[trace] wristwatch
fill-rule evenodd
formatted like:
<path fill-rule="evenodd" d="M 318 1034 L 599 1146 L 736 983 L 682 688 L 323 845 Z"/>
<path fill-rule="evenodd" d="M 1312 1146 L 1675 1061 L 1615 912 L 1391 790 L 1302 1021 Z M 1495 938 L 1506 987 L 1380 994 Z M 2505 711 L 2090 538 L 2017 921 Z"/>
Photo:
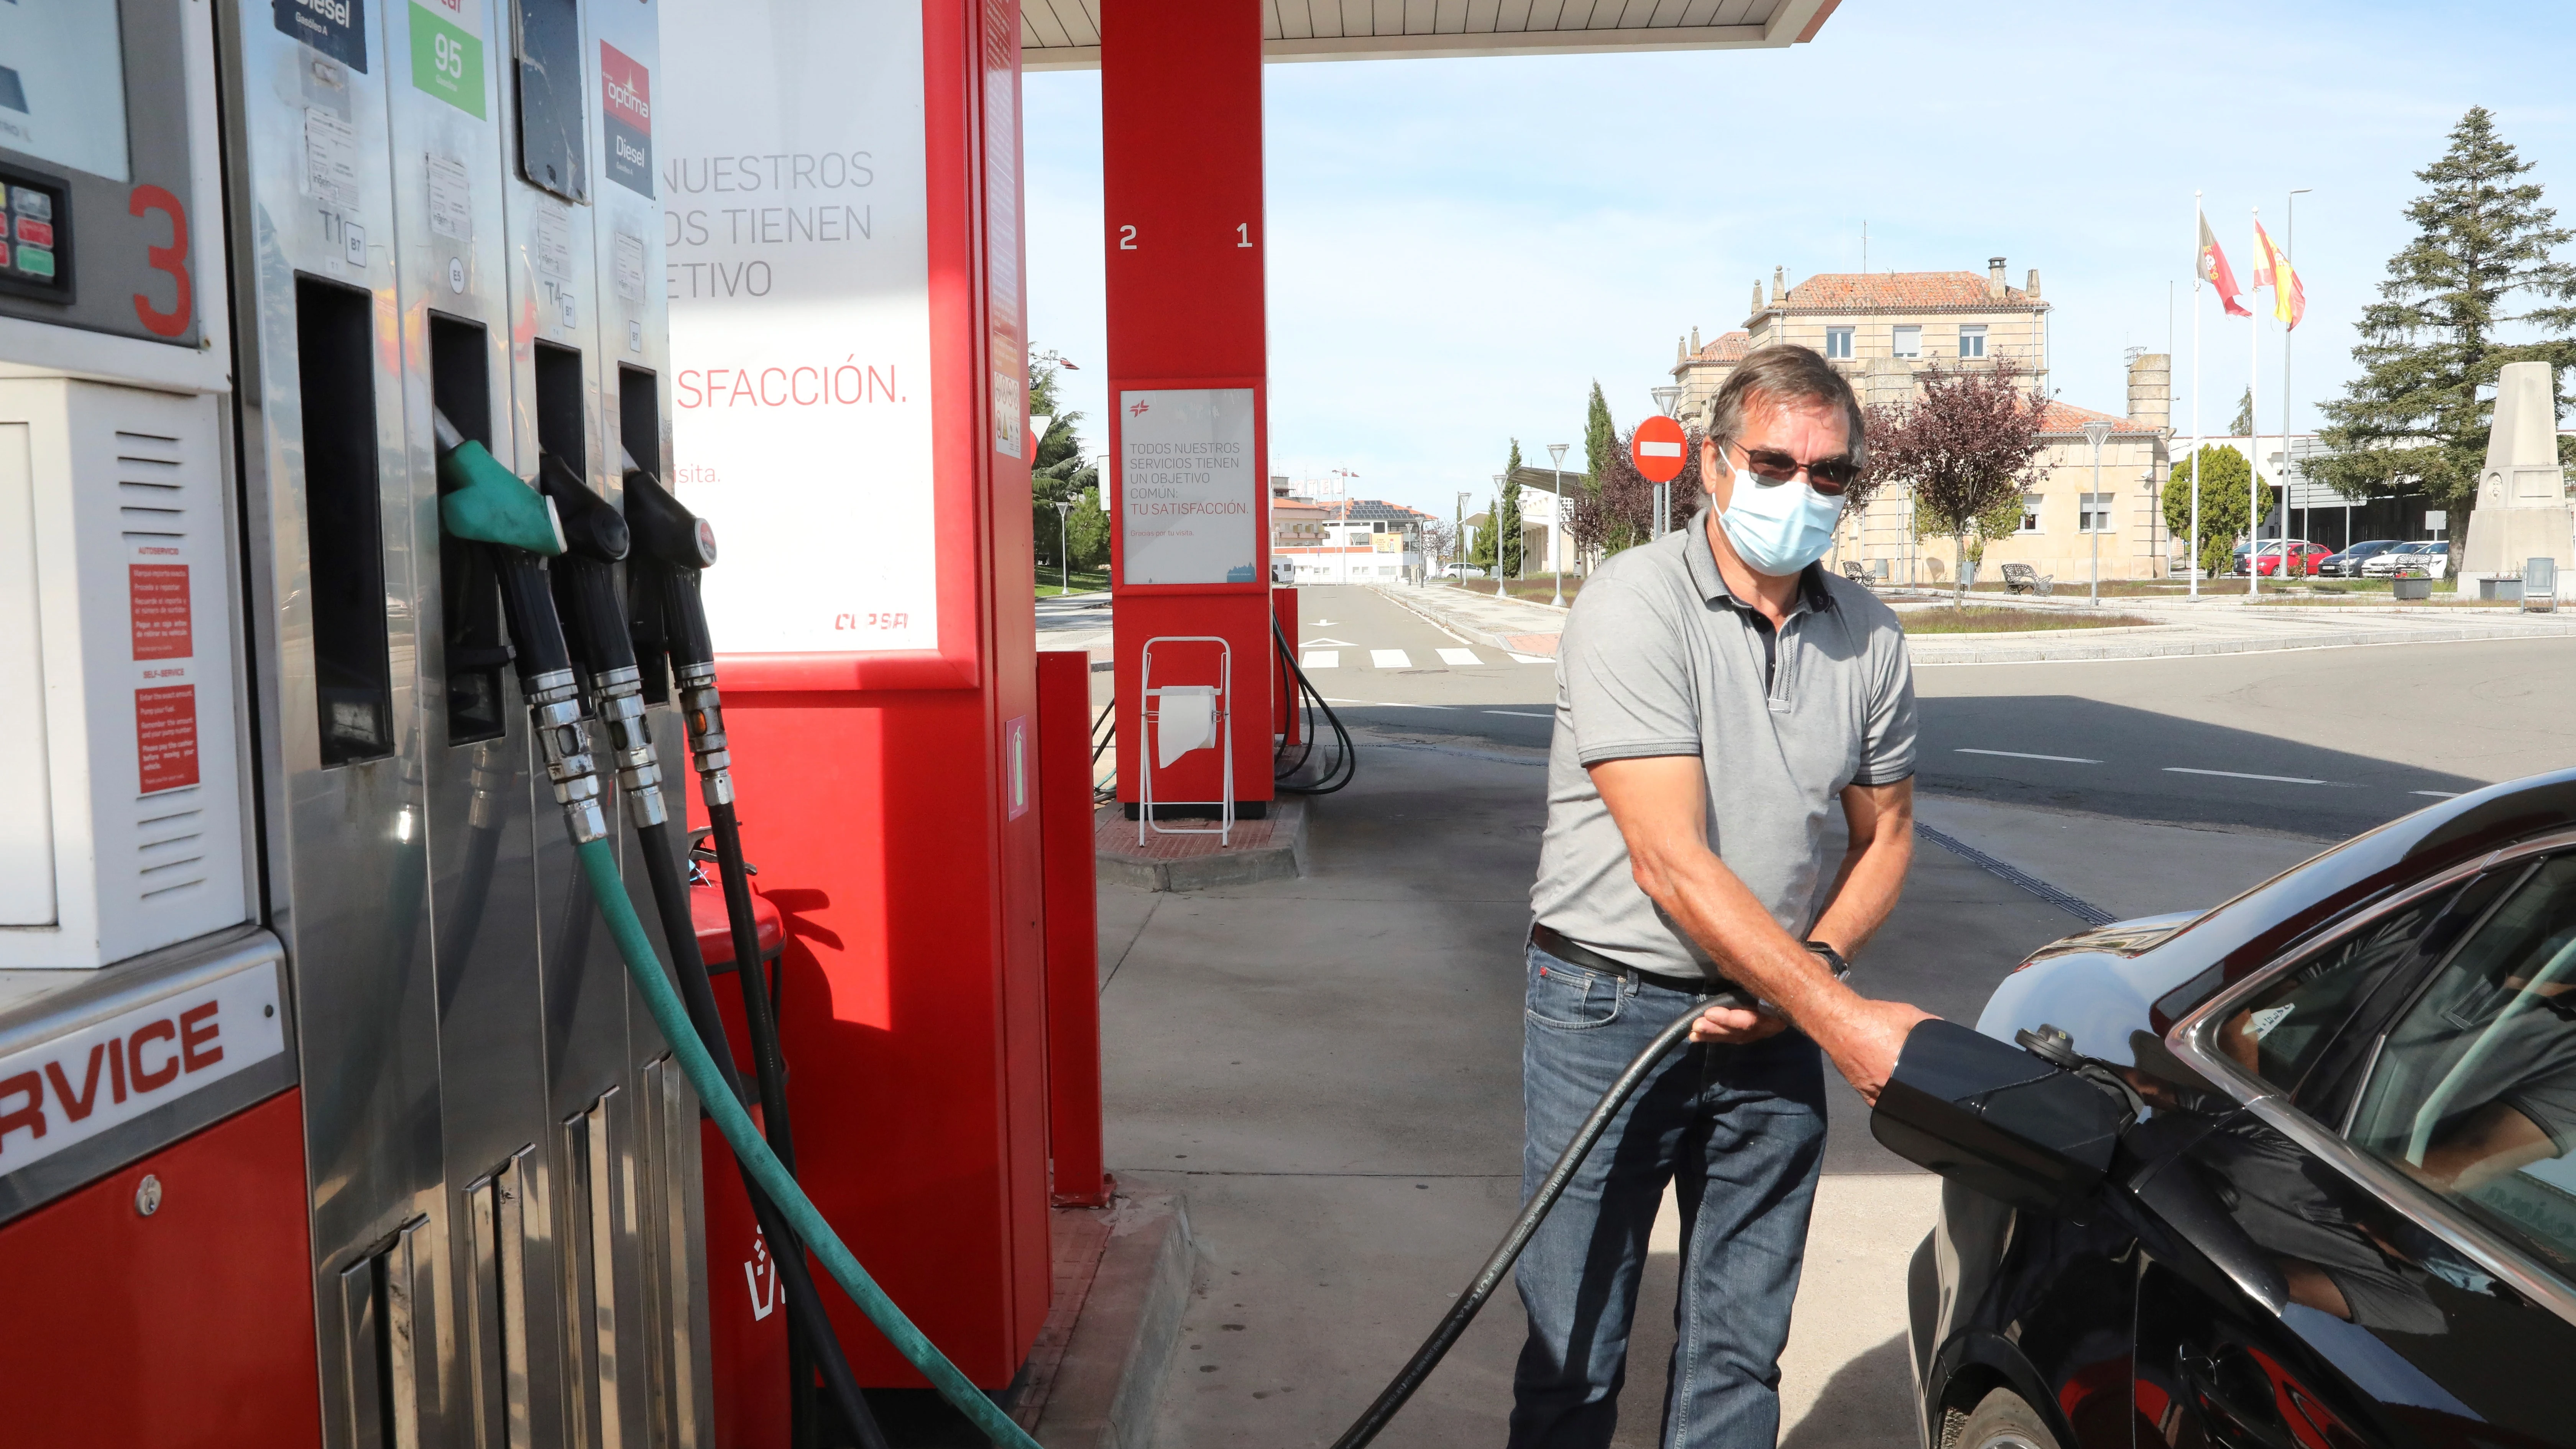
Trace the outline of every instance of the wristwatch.
<path fill-rule="evenodd" d="M 1804 942 L 1806 949 L 1822 958 L 1828 966 L 1837 981 L 1846 981 L 1851 971 L 1850 963 L 1832 946 L 1824 942 L 1810 939 Z"/>

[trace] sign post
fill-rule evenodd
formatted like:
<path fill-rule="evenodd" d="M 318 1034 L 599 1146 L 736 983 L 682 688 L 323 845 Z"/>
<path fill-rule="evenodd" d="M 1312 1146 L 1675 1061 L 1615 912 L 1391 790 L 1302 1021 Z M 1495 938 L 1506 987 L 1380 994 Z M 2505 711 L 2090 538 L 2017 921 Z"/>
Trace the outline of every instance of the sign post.
<path fill-rule="evenodd" d="M 1659 537 L 1671 529 L 1670 483 L 1685 470 L 1686 435 L 1678 422 L 1669 416 L 1655 415 L 1640 422 L 1631 437 L 1632 460 L 1642 476 L 1655 485 L 1655 536 Z"/>

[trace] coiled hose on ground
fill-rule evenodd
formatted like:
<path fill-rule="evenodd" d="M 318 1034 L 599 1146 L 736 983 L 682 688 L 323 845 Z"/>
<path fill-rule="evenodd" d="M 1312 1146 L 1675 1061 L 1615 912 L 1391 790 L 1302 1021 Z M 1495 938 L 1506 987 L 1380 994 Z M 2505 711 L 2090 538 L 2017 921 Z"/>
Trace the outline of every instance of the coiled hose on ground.
<path fill-rule="evenodd" d="M 1287 760 L 1284 752 L 1274 760 L 1275 788 L 1295 794 L 1318 795 L 1333 793 L 1347 786 L 1355 776 L 1356 756 L 1349 734 L 1339 717 L 1303 673 L 1276 615 L 1272 619 L 1274 637 L 1281 659 L 1302 698 L 1300 705 L 1304 727 L 1295 760 Z M 1320 709 L 1338 744 L 1329 764 L 1311 780 L 1300 784 L 1295 778 L 1309 763 L 1316 739 L 1315 714 Z"/>

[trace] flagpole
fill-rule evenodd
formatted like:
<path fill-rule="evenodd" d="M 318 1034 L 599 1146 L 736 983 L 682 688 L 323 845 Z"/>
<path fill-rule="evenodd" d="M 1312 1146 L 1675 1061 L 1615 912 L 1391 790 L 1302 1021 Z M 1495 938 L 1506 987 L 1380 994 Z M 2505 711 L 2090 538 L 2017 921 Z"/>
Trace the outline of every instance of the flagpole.
<path fill-rule="evenodd" d="M 2194 312 L 2191 418 L 2192 422 L 2192 446 L 2189 456 L 2192 470 L 2191 487 L 2189 596 L 2196 599 L 2202 570 L 2200 500 L 2201 473 L 2198 463 L 2201 446 L 2201 317 L 2199 305 L 2202 276 L 2207 260 L 2200 253 L 2200 237 L 2203 226 L 2202 193 L 2195 189 L 2195 219 L 2192 243 L 2195 257 Z"/>
<path fill-rule="evenodd" d="M 2282 256 L 2276 255 L 2274 261 L 2274 291 L 2276 311 L 2288 311 L 2284 332 L 2284 388 L 2282 396 L 2283 494 L 2285 532 L 2291 504 L 2290 482 L 2292 469 L 2291 439 L 2292 427 L 2292 346 L 2294 330 L 2300 315 L 2292 292 L 2285 291 L 2279 272 Z M 2285 199 L 2285 255 L 2295 257 L 2295 197 L 2309 188 L 2291 191 Z M 2289 567 L 2285 543 L 2284 568 Z"/>
<path fill-rule="evenodd" d="M 2249 375 L 2247 393 L 2248 432 L 2246 446 L 2249 469 L 2248 593 L 2251 598 L 2259 595 L 2259 541 L 2261 483 L 2259 465 L 2259 417 L 2256 387 L 2259 370 L 2260 309 L 2249 307 Z M 2254 218 L 2250 254 L 2259 259 L 2262 255 L 2259 221 L 2259 206 L 2250 208 Z"/>

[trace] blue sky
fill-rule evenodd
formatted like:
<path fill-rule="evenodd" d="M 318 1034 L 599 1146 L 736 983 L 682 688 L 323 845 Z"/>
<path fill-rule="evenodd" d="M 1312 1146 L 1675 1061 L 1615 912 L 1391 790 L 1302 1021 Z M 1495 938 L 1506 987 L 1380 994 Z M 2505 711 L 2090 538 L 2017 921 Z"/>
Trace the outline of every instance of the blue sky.
<path fill-rule="evenodd" d="M 2299 186 L 2295 248 L 2311 311 L 2296 335 L 2296 429 L 2352 375 L 2353 325 L 2409 229 L 2401 214 L 2463 111 L 2483 103 L 2576 226 L 2576 109 L 2563 84 L 2576 50 L 2576 11 L 2542 4 L 1915 5 L 1845 0 L 1813 44 L 1773 51 L 1266 66 L 1272 472 L 1305 478 L 1348 467 L 1360 492 L 1450 514 L 1456 490 L 1488 491 L 1512 436 L 1543 466 L 1545 442 L 1581 443 L 1585 394 L 1598 377 L 1623 428 L 1652 408 L 1646 389 L 1667 381 L 1677 335 L 1740 326 L 1755 279 L 1859 269 L 1865 219 L 1871 270 L 1973 270 L 2001 253 L 2016 286 L 2035 265 L 2053 311 L 2054 384 L 2067 402 L 2119 410 L 2124 347 L 2165 348 L 2172 280 L 2178 426 L 2189 429 L 2191 192 L 2198 187 L 2240 277 L 2251 271 L 2248 207 L 2259 205 L 2276 241 L 2286 191 Z M 1101 448 L 1105 368 L 1097 72 L 1031 74 L 1026 83 L 1032 340 L 1082 364 L 1066 380 L 1090 448 Z M 2247 377 L 2247 323 L 2221 317 L 2204 291 L 2202 413 L 2211 432 L 2224 429 Z M 2280 330 L 2265 321 L 2261 428 L 2279 428 Z"/>

